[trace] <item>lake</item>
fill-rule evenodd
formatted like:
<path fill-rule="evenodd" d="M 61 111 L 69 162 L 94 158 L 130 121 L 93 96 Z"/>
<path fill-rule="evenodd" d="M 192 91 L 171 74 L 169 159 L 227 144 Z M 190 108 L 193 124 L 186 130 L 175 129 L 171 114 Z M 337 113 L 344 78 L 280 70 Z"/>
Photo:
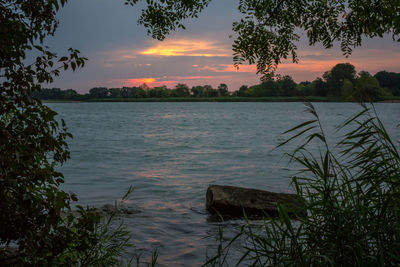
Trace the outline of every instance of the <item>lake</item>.
<path fill-rule="evenodd" d="M 216 245 L 215 238 L 218 232 L 218 223 L 206 221 L 208 217 L 205 209 L 205 194 L 209 184 L 231 185 L 262 189 L 277 192 L 292 192 L 290 185 L 290 175 L 297 167 L 289 164 L 283 153 L 292 151 L 295 144 L 289 144 L 280 149 L 274 149 L 278 143 L 286 139 L 280 134 L 311 117 L 301 103 L 47 103 L 50 107 L 59 113 L 59 118 L 64 118 L 74 138 L 70 141 L 71 158 L 61 169 L 65 176 L 64 190 L 77 193 L 81 205 L 101 206 L 121 198 L 132 184 L 136 188 L 129 200 L 140 213 L 124 218 L 124 223 L 132 233 L 132 240 L 138 252 L 143 252 L 144 258 L 148 257 L 154 247 L 158 249 L 160 266 L 198 266 L 206 260 L 206 253 L 213 255 Z M 352 103 L 316 103 L 315 106 L 328 136 L 338 139 L 335 129 L 345 118 L 361 110 L 359 105 Z M 377 103 L 376 108 L 389 133 L 397 144 L 400 139 L 399 129 L 395 127 L 400 123 L 400 103 Z M 241 221 L 232 221 L 224 224 L 228 234 Z"/>

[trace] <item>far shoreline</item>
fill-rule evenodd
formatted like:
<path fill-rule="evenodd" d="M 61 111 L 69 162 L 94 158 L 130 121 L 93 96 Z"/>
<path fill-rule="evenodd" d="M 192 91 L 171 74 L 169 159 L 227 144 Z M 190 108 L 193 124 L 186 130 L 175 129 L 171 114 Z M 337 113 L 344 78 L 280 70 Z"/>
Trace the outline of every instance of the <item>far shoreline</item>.
<path fill-rule="evenodd" d="M 94 99 L 71 100 L 55 99 L 43 99 L 42 101 L 45 103 L 77 103 L 100 102 L 167 102 L 334 102 L 353 103 L 357 101 L 346 101 L 339 97 L 318 97 L 312 96 L 310 97 L 180 97 L 158 98 L 116 98 Z M 376 103 L 400 103 L 400 97 L 388 97 L 386 98 L 377 100 Z"/>

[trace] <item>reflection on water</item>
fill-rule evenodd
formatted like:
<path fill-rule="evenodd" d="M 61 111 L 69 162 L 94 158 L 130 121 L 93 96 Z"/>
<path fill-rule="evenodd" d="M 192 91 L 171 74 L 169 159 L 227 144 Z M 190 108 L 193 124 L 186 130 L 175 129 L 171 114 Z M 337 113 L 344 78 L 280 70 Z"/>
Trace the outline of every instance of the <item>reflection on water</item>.
<path fill-rule="evenodd" d="M 49 105 L 65 119 L 74 137 L 70 144 L 72 158 L 62 169 L 66 179 L 64 189 L 77 193 L 80 198 L 80 204 L 99 205 L 110 203 L 122 197 L 131 184 L 136 188 L 130 199 L 137 210 L 142 211 L 123 219 L 133 236 L 132 240 L 138 250 L 149 256 L 152 248 L 158 248 L 160 264 L 170 266 L 196 266 L 205 261 L 207 251 L 212 254 L 216 246 L 215 238 L 218 234 L 218 224 L 207 221 L 205 206 L 205 192 L 209 184 L 218 184 L 250 187 L 279 192 L 291 192 L 289 175 L 295 171 L 296 166 L 288 166 L 287 159 L 282 157 L 283 153 L 292 150 L 295 144 L 290 144 L 281 149 L 274 150 L 275 146 L 284 139 L 281 133 L 310 117 L 304 110 L 302 103 L 55 103 Z M 318 103 L 316 107 L 328 135 L 339 138 L 333 129 L 346 117 L 361 109 L 354 103 Z M 399 122 L 400 104 L 377 104 L 378 112 L 395 140 L 400 140 L 396 126 Z M 224 223 L 225 235 L 233 236 L 239 222 Z"/>

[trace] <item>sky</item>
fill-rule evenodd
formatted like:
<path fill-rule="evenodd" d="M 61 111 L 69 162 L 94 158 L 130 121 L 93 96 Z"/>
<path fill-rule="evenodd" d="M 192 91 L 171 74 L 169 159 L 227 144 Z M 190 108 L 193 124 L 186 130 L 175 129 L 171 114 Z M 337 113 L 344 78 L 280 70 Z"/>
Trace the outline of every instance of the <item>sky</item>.
<path fill-rule="evenodd" d="M 207 84 L 216 87 L 222 83 L 227 84 L 230 91 L 236 90 L 242 85 L 253 85 L 259 83 L 260 76 L 256 74 L 256 66 L 243 65 L 237 70 L 233 67 L 232 52 L 232 22 L 241 19 L 237 7 L 239 0 L 215 0 L 200 14 L 199 18 L 185 21 L 186 30 L 179 30 L 172 33 L 162 42 L 152 39 L 143 26 L 137 24 L 141 6 L 132 7 L 124 5 L 124 0 L 70 0 L 58 14 L 60 23 L 55 36 L 46 40 L 46 44 L 54 51 L 61 55 L 67 54 L 67 49 L 71 47 L 80 50 L 82 55 L 89 59 L 84 68 L 75 72 L 67 71 L 61 74 L 53 83 L 43 87 L 57 87 L 63 89 L 73 88 L 80 93 L 85 93 L 94 87 L 109 87 L 138 86 L 144 83 L 151 87 L 165 85 L 171 88 L 180 82 L 190 86 Z M 390 35 L 383 38 L 365 40 L 362 46 L 355 49 L 351 57 L 345 58 L 337 45 L 331 49 L 324 49 L 319 45 L 310 47 L 305 38 L 301 38 L 298 45 L 299 64 L 287 62 L 279 66 L 277 73 L 292 76 L 296 83 L 307 80 L 312 81 L 337 64 L 347 62 L 355 65 L 357 71 L 365 70 L 373 74 L 381 70 L 400 72 L 400 44 L 392 41 Z"/>

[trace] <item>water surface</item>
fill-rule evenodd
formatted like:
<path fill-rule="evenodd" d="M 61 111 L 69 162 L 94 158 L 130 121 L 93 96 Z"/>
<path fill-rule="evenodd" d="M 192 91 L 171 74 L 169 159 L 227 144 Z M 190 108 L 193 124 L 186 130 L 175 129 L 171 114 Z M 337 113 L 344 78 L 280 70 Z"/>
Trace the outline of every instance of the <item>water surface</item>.
<path fill-rule="evenodd" d="M 300 103 L 48 103 L 65 120 L 74 139 L 70 140 L 71 159 L 62 168 L 66 182 L 63 186 L 65 190 L 77 193 L 81 204 L 99 206 L 121 198 L 131 184 L 136 188 L 130 199 L 133 205 L 141 212 L 123 220 L 132 234 L 132 241 L 138 250 L 143 250 L 147 256 L 153 247 L 159 250 L 159 264 L 169 266 L 198 266 L 205 261 L 207 251 L 212 254 L 216 243 L 213 237 L 218 233 L 217 224 L 208 221 L 205 209 L 205 193 L 209 184 L 217 184 L 249 187 L 278 192 L 292 192 L 289 177 L 295 166 L 288 165 L 286 158 L 282 158 L 284 153 L 293 150 L 295 144 L 290 144 L 281 149 L 273 149 L 285 138 L 281 133 L 311 117 Z M 327 134 L 333 138 L 339 138 L 334 128 L 346 118 L 361 109 L 356 103 L 316 103 L 316 107 Z M 376 104 L 377 110 L 389 132 L 396 141 L 400 140 L 399 130 L 395 127 L 400 123 L 400 103 Z"/>

